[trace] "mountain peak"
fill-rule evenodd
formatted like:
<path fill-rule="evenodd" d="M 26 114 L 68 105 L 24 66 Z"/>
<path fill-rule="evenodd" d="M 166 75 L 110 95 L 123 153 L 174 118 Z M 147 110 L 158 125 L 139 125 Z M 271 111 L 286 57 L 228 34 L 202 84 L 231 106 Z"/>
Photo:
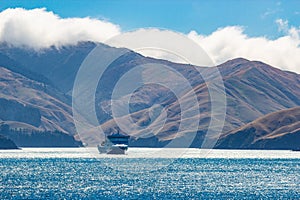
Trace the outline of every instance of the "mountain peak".
<path fill-rule="evenodd" d="M 244 58 L 238 57 L 240 58 L 236 58 L 229 60 L 222 64 L 223 65 L 237 65 L 245 63 L 250 62 L 250 61 Z"/>

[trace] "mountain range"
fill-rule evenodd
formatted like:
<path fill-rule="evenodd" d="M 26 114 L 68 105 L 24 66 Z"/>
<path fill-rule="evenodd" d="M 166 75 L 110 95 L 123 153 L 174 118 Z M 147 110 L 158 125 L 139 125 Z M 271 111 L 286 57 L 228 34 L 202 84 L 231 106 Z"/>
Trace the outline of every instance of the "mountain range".
<path fill-rule="evenodd" d="M 93 50 L 96 45 L 104 52 L 115 53 L 122 50 L 102 44 L 97 44 L 90 42 L 83 42 L 76 45 L 57 48 L 53 47 L 39 51 L 24 48 L 14 47 L 4 44 L 0 44 L 0 122 L 9 126 L 11 130 L 17 130 L 22 129 L 30 132 L 57 131 L 79 139 L 74 126 L 71 107 L 72 97 L 72 89 L 77 72 L 84 58 Z M 241 58 L 236 58 L 217 66 L 222 76 L 226 93 L 227 107 L 225 125 L 217 148 L 283 148 L 281 142 L 287 142 L 279 139 L 273 135 L 282 133 L 266 129 L 256 129 L 255 133 L 248 132 L 251 123 L 258 119 L 268 118 L 270 113 L 275 112 L 271 122 L 282 116 L 275 113 L 282 110 L 288 113 L 295 112 L 288 109 L 300 106 L 300 75 L 278 69 L 259 61 L 251 61 Z M 203 67 L 174 63 L 168 61 L 145 57 L 133 51 L 129 51 L 110 65 L 99 82 L 95 97 L 96 101 L 96 108 L 98 120 L 102 127 L 108 134 L 117 127 L 115 121 L 111 116 L 110 102 L 112 90 L 121 76 L 136 66 L 150 63 L 166 65 L 182 74 L 190 83 L 195 93 L 199 103 L 200 116 L 190 116 L 191 120 L 199 117 L 200 121 L 197 135 L 190 147 L 200 147 L 211 119 L 211 104 L 207 87 L 208 82 L 203 80 L 199 72 L 212 73 L 209 80 L 212 84 L 215 80 L 213 72 L 209 67 Z M 180 123 L 181 110 L 178 99 L 170 89 L 154 84 L 149 84 L 140 88 L 133 93 L 130 100 L 130 114 L 122 117 L 127 118 L 132 118 L 135 123 L 144 126 L 144 130 L 130 133 L 132 137 L 131 146 L 163 146 L 171 140 L 177 137 L 182 137 L 189 132 L 177 133 Z M 162 105 L 167 112 L 167 119 L 162 129 L 157 133 L 152 133 L 147 129 L 147 125 L 159 126 L 159 122 L 150 120 L 149 109 L 158 104 Z M 264 135 L 267 133 L 257 133 L 263 130 L 267 131 L 268 136 L 260 137 L 246 144 L 238 142 L 239 135 L 260 134 Z M 143 72 L 143 76 L 151 77 L 154 73 L 151 69 Z M 270 133 L 279 142 L 270 142 Z M 171 81 L 173 77 L 168 77 L 165 81 Z M 159 113 L 157 119 L 164 116 Z M 298 134 L 289 135 L 293 138 Z M 299 121 L 299 115 L 294 118 Z M 187 97 L 184 101 L 191 101 Z M 291 148 L 298 144 L 291 144 Z M 77 144 L 75 139 L 73 145 Z M 289 133 L 295 131 L 291 129 Z M 21 141 L 20 146 L 24 146 Z M 285 148 L 290 148 L 288 144 Z"/>

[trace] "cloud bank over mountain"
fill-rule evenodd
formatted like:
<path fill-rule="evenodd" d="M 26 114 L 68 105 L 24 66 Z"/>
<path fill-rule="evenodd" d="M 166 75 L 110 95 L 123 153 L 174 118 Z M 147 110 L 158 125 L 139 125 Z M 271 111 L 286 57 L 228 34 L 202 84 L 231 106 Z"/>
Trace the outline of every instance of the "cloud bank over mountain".
<path fill-rule="evenodd" d="M 199 34 L 195 31 L 191 31 L 187 36 L 195 41 L 204 48 L 216 63 L 219 64 L 233 58 L 242 57 L 252 60 L 259 60 L 282 69 L 300 73 L 300 30 L 295 27 L 288 27 L 288 22 L 279 19 L 276 21 L 279 31 L 283 31 L 284 36 L 273 40 L 263 37 L 250 37 L 245 34 L 243 27 L 237 26 L 224 27 L 219 29 L 207 36 Z"/>
<path fill-rule="evenodd" d="M 37 50 L 53 46 L 59 47 L 63 45 L 75 44 L 81 41 L 85 41 L 104 42 L 108 39 L 121 33 L 121 27 L 110 22 L 94 18 L 87 17 L 83 18 L 63 18 L 44 8 L 39 8 L 28 10 L 21 8 L 5 9 L 0 14 L 0 41 L 14 46 L 29 47 Z M 278 26 L 278 30 L 284 36 L 274 39 L 270 39 L 266 37 L 251 37 L 246 34 L 242 26 L 231 26 L 220 28 L 209 35 L 203 35 L 192 30 L 186 35 L 199 44 L 217 64 L 223 63 L 227 60 L 238 57 L 243 57 L 252 60 L 259 60 L 282 69 L 300 73 L 300 27 L 296 27 L 290 26 L 287 20 L 279 19 L 275 22 Z M 165 58 L 159 53 L 150 52 L 148 56 L 152 56 L 160 58 Z M 171 59 L 168 55 L 165 59 Z"/>
<path fill-rule="evenodd" d="M 21 8 L 16 8 L 14 9 L 6 9 L 0 13 L 0 41 L 16 46 L 24 46 L 31 47 L 35 49 L 47 48 L 53 45 L 57 47 L 62 45 L 75 44 L 80 41 L 93 41 L 102 42 L 111 37 L 120 33 L 120 26 L 104 21 L 87 17 L 85 18 L 62 18 L 52 12 L 48 11 L 44 8 L 39 8 L 30 10 L 26 10 Z"/>

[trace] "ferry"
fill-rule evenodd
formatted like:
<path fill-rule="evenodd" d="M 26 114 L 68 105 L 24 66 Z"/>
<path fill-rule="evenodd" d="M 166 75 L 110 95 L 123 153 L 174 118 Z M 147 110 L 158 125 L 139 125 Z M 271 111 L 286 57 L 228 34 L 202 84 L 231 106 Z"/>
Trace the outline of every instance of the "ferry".
<path fill-rule="evenodd" d="M 123 135 L 118 132 L 119 133 L 107 136 L 105 141 L 101 144 L 97 146 L 100 154 L 125 154 L 125 153 L 128 149 L 128 145 L 130 136 L 124 135 Z"/>

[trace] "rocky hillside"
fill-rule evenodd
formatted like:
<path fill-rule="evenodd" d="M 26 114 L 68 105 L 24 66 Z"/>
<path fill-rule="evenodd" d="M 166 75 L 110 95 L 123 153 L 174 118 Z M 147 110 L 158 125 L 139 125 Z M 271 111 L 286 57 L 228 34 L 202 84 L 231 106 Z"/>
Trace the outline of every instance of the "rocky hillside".
<path fill-rule="evenodd" d="M 239 128 L 228 133 L 224 134 L 217 144 L 217 148 L 242 149 L 296 149 L 300 148 L 300 107 L 294 107 L 296 108 L 287 109 L 271 113 L 260 118 Z"/>

